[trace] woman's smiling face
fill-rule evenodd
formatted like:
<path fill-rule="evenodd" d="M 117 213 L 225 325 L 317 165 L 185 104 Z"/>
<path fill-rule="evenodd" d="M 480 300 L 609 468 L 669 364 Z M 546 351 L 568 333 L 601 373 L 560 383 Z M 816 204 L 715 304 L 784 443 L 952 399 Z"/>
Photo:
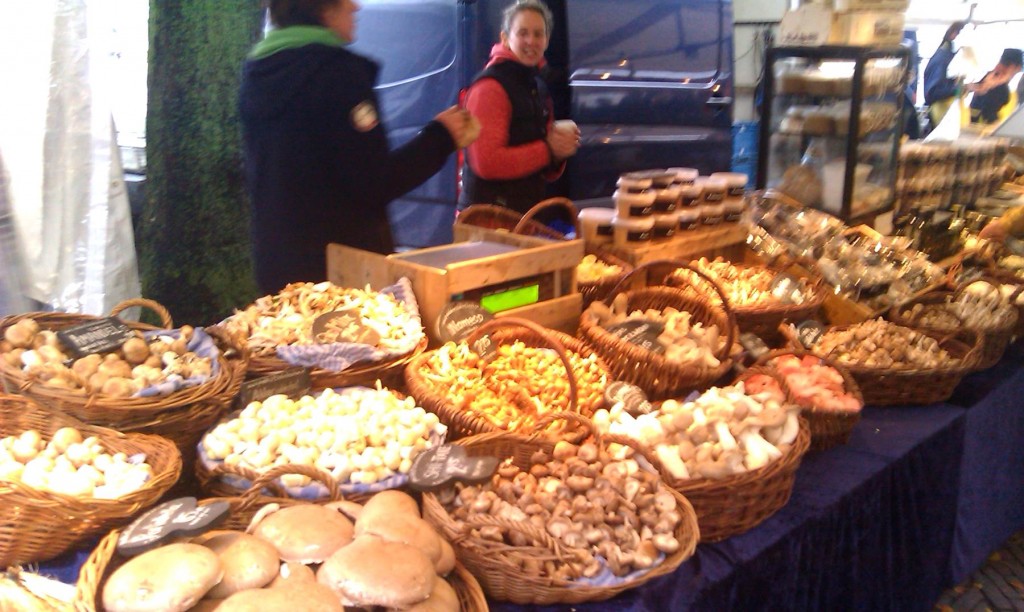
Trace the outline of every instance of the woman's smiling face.
<path fill-rule="evenodd" d="M 521 10 L 512 20 L 510 32 L 501 34 L 503 44 L 510 49 L 523 64 L 529 66 L 537 66 L 543 58 L 544 54 L 548 45 L 548 35 L 543 15 L 533 10 Z"/>

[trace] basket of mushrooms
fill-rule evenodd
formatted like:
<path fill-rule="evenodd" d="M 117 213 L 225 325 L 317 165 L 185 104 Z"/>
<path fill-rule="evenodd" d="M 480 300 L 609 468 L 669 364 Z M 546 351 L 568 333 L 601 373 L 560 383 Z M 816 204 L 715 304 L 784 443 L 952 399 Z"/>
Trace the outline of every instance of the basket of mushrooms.
<path fill-rule="evenodd" d="M 497 432 L 468 437 L 454 442 L 471 457 L 495 457 L 502 460 L 493 476 L 481 484 L 457 483 L 423 495 L 424 517 L 452 542 L 458 557 L 480 581 L 485 592 L 494 599 L 522 604 L 571 604 L 602 600 L 670 573 L 694 553 L 699 536 L 696 515 L 686 498 L 665 485 L 635 447 L 635 442 L 615 436 L 593 436 L 577 444 L 544 436 Z M 590 422 L 574 413 L 555 413 L 547 418 L 575 420 L 590 432 Z"/>
<path fill-rule="evenodd" d="M 757 367 L 746 370 L 735 383 L 693 394 L 686 400 L 665 400 L 649 413 L 632 415 L 620 402 L 594 415 L 595 430 L 636 440 L 648 461 L 656 466 L 665 482 L 688 499 L 696 511 L 702 542 L 715 542 L 750 529 L 785 505 L 791 494 L 796 470 L 810 443 L 809 426 L 789 397 L 785 383 L 772 371 Z"/>
<path fill-rule="evenodd" d="M 778 339 L 778 327 L 784 320 L 799 321 L 815 318 L 824 303 L 825 292 L 822 287 L 823 279 L 815 274 L 813 278 L 807 278 L 808 273 L 797 268 L 795 262 L 775 265 L 755 264 L 734 264 L 719 257 L 712 260 L 702 258 L 690 264 L 716 281 L 727 296 L 740 332 L 756 334 L 767 342 Z M 677 269 L 667 281 L 673 286 L 680 284 L 696 287 L 692 278 L 693 273 L 686 269 Z"/>
<path fill-rule="evenodd" d="M 129 307 L 140 306 L 154 311 L 161 319 L 161 328 L 126 320 L 108 324 L 104 318 L 72 313 L 43 312 L 14 315 L 1 320 L 0 373 L 7 391 L 27 395 L 45 406 L 70 415 L 82 421 L 126 432 L 158 434 L 172 440 L 187 459 L 203 433 L 225 413 L 241 385 L 247 363 L 247 353 L 227 338 L 187 325 L 175 329 L 168 311 L 159 303 L 145 299 L 131 299 L 118 304 L 109 315 L 114 317 Z M 68 343 L 71 335 L 85 341 L 76 347 Z M 102 338 L 92 345 L 93 338 Z"/>
<path fill-rule="evenodd" d="M 281 394 L 250 403 L 212 428 L 199 443 L 196 476 L 205 494 L 220 496 L 239 496 L 263 473 L 289 466 L 295 469 L 268 483 L 269 490 L 277 496 L 325 500 L 331 487 L 337 486 L 349 500 L 362 500 L 381 490 L 405 487 L 413 460 L 423 451 L 443 443 L 447 430 L 436 415 L 416 405 L 412 398 L 385 388 L 350 387 L 336 390 L 330 389 L 293 399 Z M 310 475 L 301 466 L 320 470 Z"/>
<path fill-rule="evenodd" d="M 879 318 L 852 325 L 831 327 L 809 348 L 813 353 L 830 359 L 847 370 L 859 386 L 865 404 L 871 406 L 916 405 L 940 402 L 949 398 L 965 374 L 975 369 L 981 352 L 981 336 L 975 331 L 965 328 L 947 332 L 923 328 L 907 327 Z"/>
<path fill-rule="evenodd" d="M 955 292 L 933 292 L 919 297 L 892 309 L 888 318 L 897 324 L 948 332 L 964 327 L 975 331 L 980 335 L 982 344 L 977 369 L 986 369 L 996 364 L 1002 357 L 1011 339 L 1018 320 L 1018 309 L 1001 293 L 999 284 L 988 280 L 978 280 L 962 285 Z"/>
<path fill-rule="evenodd" d="M 595 301 L 582 313 L 578 334 L 608 365 L 615 380 L 626 381 L 639 387 L 653 400 L 665 399 L 708 386 L 726 374 L 733 365 L 733 346 L 738 330 L 728 299 L 718 283 L 699 270 L 685 263 L 670 261 L 654 261 L 640 265 L 622 279 L 603 301 Z M 699 291 L 659 285 L 623 291 L 633 277 L 641 273 L 649 274 L 651 267 L 664 265 L 689 270 L 702 285 Z M 714 301 L 703 295 L 712 290 L 719 298 Z"/>
<path fill-rule="evenodd" d="M 489 321 L 475 330 L 465 341 L 458 344 L 451 342 L 414 358 L 405 370 L 406 383 L 410 393 L 424 408 L 435 413 L 448 428 L 449 438 L 499 431 L 533 431 L 539 421 L 552 412 L 569 411 L 588 416 L 600 405 L 605 387 L 609 380 L 608 370 L 596 352 L 576 338 L 523 319 L 507 317 Z M 578 440 L 583 433 L 574 421 L 550 420 L 544 435 Z"/>
<path fill-rule="evenodd" d="M 830 360 L 799 348 L 788 348 L 770 351 L 758 358 L 754 365 L 772 368 L 784 379 L 792 400 L 800 406 L 802 415 L 808 422 L 811 435 L 811 450 L 823 450 L 846 443 L 855 425 L 860 419 L 864 401 L 858 385 L 846 369 Z"/>
<path fill-rule="evenodd" d="M 181 455 L 171 442 L 159 436 L 140 434 L 123 434 L 110 429 L 84 424 L 69 416 L 50 410 L 23 396 L 0 395 L 0 522 L 6 527 L 0 530 L 0 566 L 34 563 L 55 557 L 87 539 L 126 522 L 140 510 L 156 502 L 178 479 L 181 469 Z"/>
<path fill-rule="evenodd" d="M 262 481 L 241 496 L 201 499 L 197 505 L 211 512 L 229 512 L 217 529 L 125 549 L 118 546 L 126 532 L 113 530 L 99 544 L 82 567 L 76 587 L 74 609 L 82 612 L 154 610 L 173 612 L 196 610 L 290 612 L 296 609 L 341 612 L 346 609 L 421 609 L 442 612 L 486 612 L 488 607 L 478 581 L 456 560 L 453 547 L 422 518 L 416 501 L 406 494 L 388 490 L 361 504 L 345 499 L 333 488 L 330 503 L 320 505 L 301 500 L 265 498 L 260 493 L 267 481 Z M 284 466 L 269 477 L 283 476 Z M 131 532 L 124 539 L 132 544 Z"/>
<path fill-rule="evenodd" d="M 403 369 L 410 359 L 425 350 L 427 342 L 410 280 L 403 278 L 394 284 L 379 291 L 342 287 L 326 282 L 317 283 L 303 282 L 291 283 L 276 294 L 263 296 L 215 326 L 233 337 L 241 337 L 251 354 L 248 371 L 250 377 L 268 376 L 295 367 L 309 367 L 313 388 L 343 387 L 374 384 L 377 379 L 390 387 L 400 383 Z"/>

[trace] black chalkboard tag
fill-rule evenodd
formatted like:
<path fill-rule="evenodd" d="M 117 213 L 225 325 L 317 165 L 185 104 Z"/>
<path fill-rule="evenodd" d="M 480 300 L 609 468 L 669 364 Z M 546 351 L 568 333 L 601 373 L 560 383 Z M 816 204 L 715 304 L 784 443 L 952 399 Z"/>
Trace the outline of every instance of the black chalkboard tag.
<path fill-rule="evenodd" d="M 421 452 L 413 462 L 409 474 L 411 488 L 420 491 L 429 491 L 441 488 L 451 481 L 455 480 L 470 484 L 476 484 L 487 482 L 495 472 L 500 461 L 495 457 L 469 457 L 464 447 L 451 445 L 441 445 Z"/>
<path fill-rule="evenodd" d="M 354 342 L 373 345 L 377 345 L 380 340 L 379 332 L 363 324 L 357 307 L 348 308 L 325 313 L 315 318 L 311 326 L 311 334 L 316 343 Z M 338 338 L 336 333 L 332 333 L 332 323 L 337 319 L 341 319 L 338 324 L 344 326 L 350 337 L 346 339 Z"/>
<path fill-rule="evenodd" d="M 107 317 L 62 329 L 56 332 L 58 339 L 79 358 L 91 354 L 107 352 L 111 352 L 119 348 L 128 340 L 139 335 L 116 317 Z"/>
<path fill-rule="evenodd" d="M 796 326 L 796 331 L 797 337 L 806 349 L 810 349 L 814 347 L 827 329 L 821 322 L 814 320 L 806 320 Z"/>
<path fill-rule="evenodd" d="M 482 358 L 486 359 L 493 355 L 497 349 L 489 334 L 484 334 L 474 341 L 470 348 Z"/>
<path fill-rule="evenodd" d="M 459 342 L 468 338 L 471 333 L 480 326 L 493 318 L 493 314 L 484 309 L 476 302 L 461 300 L 450 302 L 445 305 L 437 320 L 437 337 L 442 342 Z"/>
<path fill-rule="evenodd" d="M 770 350 L 766 343 L 758 335 L 748 332 L 739 335 L 739 341 L 744 350 L 748 353 L 751 358 L 755 360 Z"/>
<path fill-rule="evenodd" d="M 604 400 L 609 407 L 621 402 L 625 411 L 633 416 L 637 416 L 649 413 L 653 408 L 653 406 L 642 389 L 636 386 L 623 381 L 614 381 L 605 388 L 604 395 Z"/>
<path fill-rule="evenodd" d="M 658 322 L 640 319 L 631 319 L 606 328 L 611 334 L 654 353 L 661 354 L 665 352 L 665 346 L 658 342 L 658 337 L 664 332 L 664 325 Z"/>
<path fill-rule="evenodd" d="M 199 506 L 195 497 L 182 497 L 161 504 L 144 513 L 120 533 L 116 547 L 117 552 L 121 555 L 131 557 L 153 548 L 169 538 L 198 535 L 221 524 L 229 515 L 231 507 L 228 502 L 214 502 Z"/>
<path fill-rule="evenodd" d="M 774 277 L 769 286 L 771 294 L 783 304 L 798 304 L 804 301 L 802 283 L 794 276 L 785 272 L 780 272 Z"/>
<path fill-rule="evenodd" d="M 310 393 L 311 383 L 309 369 L 304 367 L 293 367 L 277 373 L 243 382 L 235 401 L 235 409 L 242 409 L 254 401 L 262 401 L 273 395 L 282 394 L 294 398 Z"/>

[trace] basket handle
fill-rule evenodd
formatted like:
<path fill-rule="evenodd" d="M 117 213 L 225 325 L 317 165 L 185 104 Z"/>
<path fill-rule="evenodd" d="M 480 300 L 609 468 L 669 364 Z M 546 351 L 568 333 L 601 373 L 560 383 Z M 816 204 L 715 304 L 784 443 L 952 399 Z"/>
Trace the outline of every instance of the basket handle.
<path fill-rule="evenodd" d="M 563 411 L 548 414 L 538 420 L 535 424 L 537 432 L 534 437 L 541 437 L 541 432 L 554 422 L 558 420 L 564 420 L 574 424 L 580 429 L 581 434 L 580 439 L 584 440 L 595 432 L 592 421 L 577 412 Z"/>
<path fill-rule="evenodd" d="M 635 274 L 649 269 L 655 266 L 672 266 L 677 269 L 687 269 L 709 284 L 718 295 L 727 318 L 726 340 L 714 353 L 715 357 L 721 361 L 729 354 L 735 341 L 735 334 L 737 327 L 735 315 L 721 286 L 712 278 L 689 263 L 676 260 L 653 260 L 637 266 L 631 271 L 623 275 L 618 282 L 607 295 L 604 300 L 605 305 L 611 306 L 614 299 L 623 289 Z"/>
<path fill-rule="evenodd" d="M 162 305 L 156 301 L 144 298 L 132 298 L 120 302 L 111 309 L 110 316 L 116 316 L 126 309 L 132 307 L 137 306 L 147 308 L 156 313 L 161 318 L 161 324 L 163 329 L 173 329 L 173 320 L 168 310 Z"/>
<path fill-rule="evenodd" d="M 514 228 L 513 233 L 518 234 L 522 234 L 539 212 L 551 208 L 564 208 L 570 214 L 575 232 L 579 237 L 578 217 L 577 219 L 578 212 L 572 201 L 567 198 L 561 197 L 554 197 L 539 202 L 526 211 Z"/>
<path fill-rule="evenodd" d="M 578 412 L 578 384 L 564 345 L 556 338 L 550 335 L 545 328 L 531 321 L 515 317 L 494 318 L 480 326 L 472 332 L 466 341 L 471 347 L 480 337 L 489 332 L 504 327 L 524 327 L 538 334 L 557 354 L 566 368 L 567 378 L 569 385 L 569 412 Z"/>
<path fill-rule="evenodd" d="M 311 466 L 295 464 L 279 465 L 259 474 L 256 478 L 252 480 L 249 489 L 242 494 L 243 498 L 260 497 L 262 489 L 267 488 L 275 492 L 280 491 L 282 497 L 289 497 L 277 481 L 279 477 L 289 474 L 294 474 L 306 476 L 326 486 L 329 493 L 329 501 L 336 501 L 343 500 L 344 496 L 340 488 L 340 483 L 329 473 L 322 469 Z"/>
<path fill-rule="evenodd" d="M 490 526 L 496 526 L 505 530 L 518 532 L 551 550 L 560 561 L 566 556 L 562 544 L 545 531 L 527 521 L 514 521 L 486 514 L 477 514 L 467 518 L 464 522 L 469 528 L 478 528 Z"/>

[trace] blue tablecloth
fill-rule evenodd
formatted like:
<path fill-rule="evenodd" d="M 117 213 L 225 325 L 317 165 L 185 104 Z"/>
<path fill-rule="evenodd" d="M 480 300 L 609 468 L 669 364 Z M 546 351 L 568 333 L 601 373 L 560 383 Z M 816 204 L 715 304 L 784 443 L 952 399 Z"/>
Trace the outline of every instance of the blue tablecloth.
<path fill-rule="evenodd" d="M 950 571 L 950 582 L 955 584 L 964 580 L 985 561 L 987 555 L 1024 526 L 1024 366 L 1024 343 L 1019 342 L 1010 346 L 1004 357 L 994 368 L 966 377 L 952 399 L 967 407 L 965 445 L 961 470 L 961 481 Z"/>

